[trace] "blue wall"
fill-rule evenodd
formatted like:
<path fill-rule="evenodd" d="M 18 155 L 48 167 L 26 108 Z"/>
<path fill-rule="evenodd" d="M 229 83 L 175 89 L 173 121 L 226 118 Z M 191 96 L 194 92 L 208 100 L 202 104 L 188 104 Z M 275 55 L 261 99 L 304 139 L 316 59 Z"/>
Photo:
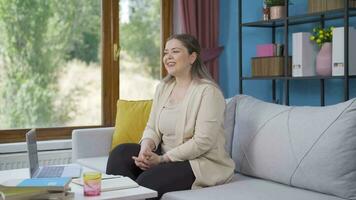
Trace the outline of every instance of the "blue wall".
<path fill-rule="evenodd" d="M 233 96 L 238 93 L 238 64 L 237 60 L 238 42 L 237 31 L 238 33 L 237 18 L 237 12 L 238 12 L 236 0 L 220 0 L 220 26 L 219 39 L 220 45 L 224 45 L 224 49 L 222 53 L 219 58 L 219 65 L 220 71 L 219 83 L 224 93 L 225 97 L 229 97 Z"/>
<path fill-rule="evenodd" d="M 219 39 L 220 45 L 224 46 L 224 50 L 219 58 L 220 76 L 220 85 L 224 93 L 225 97 L 232 97 L 238 93 L 238 46 L 238 24 L 237 20 L 238 12 L 238 0 L 220 0 L 220 34 Z M 244 27 L 242 37 L 243 42 L 242 46 L 243 76 L 250 76 L 251 72 L 250 67 L 250 58 L 256 55 L 256 44 L 271 43 L 271 29 L 265 28 L 252 28 Z M 319 80 L 294 80 L 290 82 L 290 105 L 320 105 L 320 93 Z M 271 81 L 259 80 L 246 80 L 242 82 L 244 94 L 250 95 L 266 101 L 271 101 Z M 325 91 L 326 96 L 325 101 L 326 105 L 334 104 L 343 100 L 343 80 L 326 80 Z M 242 19 L 243 22 L 257 21 L 262 18 L 261 10 L 263 0 L 243 0 Z M 292 0 L 293 5 L 290 6 L 290 15 L 299 14 L 305 14 L 307 11 L 307 0 Z M 318 25 L 317 23 L 294 26 L 290 26 L 289 43 L 289 52 L 291 55 L 291 33 L 296 32 L 309 32 L 314 27 Z M 356 97 L 356 80 L 350 79 L 350 98 Z M 277 100 L 282 101 L 282 82 L 277 80 Z M 277 31 L 276 43 L 283 43 L 283 29 L 279 28 L 275 30 Z M 326 21 L 326 26 L 342 26 L 343 20 Z M 356 19 L 351 19 L 350 24 L 355 27 Z M 355 52 L 351 52 L 350 56 L 355 55 Z"/>

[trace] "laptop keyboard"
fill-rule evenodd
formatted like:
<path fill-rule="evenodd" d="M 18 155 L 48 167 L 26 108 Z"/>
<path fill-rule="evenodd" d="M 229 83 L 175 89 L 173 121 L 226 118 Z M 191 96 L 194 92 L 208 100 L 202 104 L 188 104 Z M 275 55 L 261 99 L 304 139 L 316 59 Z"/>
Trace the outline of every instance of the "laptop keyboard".
<path fill-rule="evenodd" d="M 47 167 L 43 167 L 37 177 L 38 178 L 46 178 L 57 177 L 61 177 L 62 174 L 64 169 L 64 166 L 45 166 Z"/>

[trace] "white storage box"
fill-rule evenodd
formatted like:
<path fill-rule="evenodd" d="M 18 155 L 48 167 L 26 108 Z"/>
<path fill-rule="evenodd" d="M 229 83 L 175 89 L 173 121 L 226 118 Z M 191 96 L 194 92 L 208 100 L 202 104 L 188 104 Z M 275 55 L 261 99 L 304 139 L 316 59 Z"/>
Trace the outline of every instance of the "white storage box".
<path fill-rule="evenodd" d="M 343 76 L 344 74 L 344 27 L 338 27 L 333 30 L 332 54 L 332 75 L 335 76 Z M 353 27 L 349 27 L 349 75 L 356 75 L 356 54 L 355 56 L 356 50 L 356 31 Z"/>

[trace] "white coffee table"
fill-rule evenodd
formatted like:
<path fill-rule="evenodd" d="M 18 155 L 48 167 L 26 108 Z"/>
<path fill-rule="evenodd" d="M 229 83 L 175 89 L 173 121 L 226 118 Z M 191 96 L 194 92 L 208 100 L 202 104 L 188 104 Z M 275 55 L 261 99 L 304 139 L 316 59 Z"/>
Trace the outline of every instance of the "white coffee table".
<path fill-rule="evenodd" d="M 72 183 L 70 184 L 71 190 L 71 191 L 75 193 L 74 199 L 77 200 L 83 200 L 81 199 L 90 200 L 115 200 L 136 200 L 150 198 L 157 197 L 157 192 L 153 190 L 140 186 L 136 188 L 125 189 L 112 191 L 102 192 L 100 196 L 92 197 L 85 197 L 83 194 L 83 188 L 76 184 Z M 10 179 L 22 179 L 29 178 L 29 171 L 28 167 L 23 169 L 8 170 L 0 171 L 0 184 Z M 88 170 L 89 169 L 85 168 L 84 171 Z"/>

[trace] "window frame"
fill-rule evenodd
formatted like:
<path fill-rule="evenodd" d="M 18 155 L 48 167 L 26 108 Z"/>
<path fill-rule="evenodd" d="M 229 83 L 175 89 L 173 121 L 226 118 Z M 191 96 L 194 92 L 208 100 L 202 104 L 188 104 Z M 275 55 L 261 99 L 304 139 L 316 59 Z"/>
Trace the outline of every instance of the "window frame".
<path fill-rule="evenodd" d="M 101 22 L 101 40 L 102 44 L 101 48 L 102 50 L 101 54 L 102 82 L 102 109 L 101 113 L 102 117 L 102 125 L 86 126 L 54 127 L 44 128 L 37 128 L 37 136 L 38 140 L 71 139 L 71 134 L 74 129 L 110 127 L 114 126 L 116 117 L 116 103 L 119 98 L 119 83 L 120 85 L 119 74 L 120 69 L 119 58 L 115 62 L 114 55 L 114 45 L 119 43 L 119 0 L 101 0 L 102 5 L 101 10 L 102 17 Z M 172 32 L 173 10 L 173 0 L 161 0 L 161 58 L 166 40 Z M 21 142 L 25 141 L 25 134 L 31 129 L 0 129 L 0 143 L 6 143 Z M 163 63 L 161 63 L 161 77 L 164 77 L 167 73 L 164 67 Z"/>

